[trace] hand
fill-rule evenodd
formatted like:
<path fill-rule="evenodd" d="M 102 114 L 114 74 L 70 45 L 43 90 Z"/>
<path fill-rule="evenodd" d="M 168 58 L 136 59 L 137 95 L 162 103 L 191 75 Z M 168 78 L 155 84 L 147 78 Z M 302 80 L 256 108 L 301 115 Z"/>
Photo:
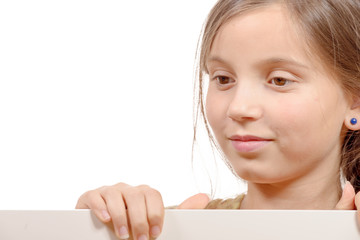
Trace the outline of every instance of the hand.
<path fill-rule="evenodd" d="M 119 183 L 112 186 L 105 186 L 85 193 L 80 197 L 76 206 L 77 209 L 92 209 L 95 214 L 102 222 L 106 223 L 112 221 L 116 234 L 119 239 L 129 239 L 129 228 L 131 228 L 132 236 L 137 240 L 149 239 L 149 236 L 155 238 L 159 236 L 162 230 L 164 215 L 164 208 L 162 198 L 158 191 L 145 185 L 141 185 L 136 187 L 131 186 L 124 183 Z M 199 193 L 187 199 L 176 208 L 180 209 L 203 209 L 210 200 L 208 195 Z"/>
<path fill-rule="evenodd" d="M 161 195 L 157 190 L 153 189 L 146 185 L 142 185 L 135 187 L 123 183 L 119 183 L 112 186 L 105 186 L 85 193 L 80 197 L 76 206 L 77 209 L 92 209 L 95 214 L 102 222 L 106 223 L 112 221 L 115 232 L 119 239 L 129 239 L 129 229 L 131 229 L 132 235 L 134 240 L 148 240 L 149 236 L 156 238 L 160 233 L 163 225 L 164 213 L 164 208 Z"/>
<path fill-rule="evenodd" d="M 360 193 L 359 191 L 356 195 L 354 189 L 350 182 L 347 182 L 344 187 L 341 199 L 340 199 L 335 208 L 337 210 L 358 210 L 357 213 L 358 224 L 360 225 Z"/>
<path fill-rule="evenodd" d="M 181 203 L 177 208 L 178 209 L 204 209 L 209 202 L 210 200 L 209 196 L 203 193 L 199 193 L 199 194 L 194 195 L 191 197 L 190 197 Z"/>

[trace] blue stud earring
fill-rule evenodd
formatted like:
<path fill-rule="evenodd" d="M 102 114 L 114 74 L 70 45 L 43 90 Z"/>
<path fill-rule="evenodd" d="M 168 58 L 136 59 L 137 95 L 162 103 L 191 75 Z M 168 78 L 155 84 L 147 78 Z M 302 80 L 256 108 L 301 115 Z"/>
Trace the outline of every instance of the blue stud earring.
<path fill-rule="evenodd" d="M 352 118 L 350 121 L 350 122 L 352 125 L 356 125 L 357 123 L 357 119 L 356 118 Z"/>

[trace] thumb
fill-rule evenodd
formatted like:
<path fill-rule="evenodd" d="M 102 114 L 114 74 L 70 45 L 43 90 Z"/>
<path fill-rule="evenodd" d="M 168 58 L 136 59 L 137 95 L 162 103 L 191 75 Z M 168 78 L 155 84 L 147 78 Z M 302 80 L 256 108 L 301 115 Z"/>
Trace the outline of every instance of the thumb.
<path fill-rule="evenodd" d="M 357 211 L 357 216 L 358 226 L 360 223 L 360 192 L 358 192 L 355 196 L 355 204 Z"/>
<path fill-rule="evenodd" d="M 208 195 L 203 193 L 199 193 L 187 199 L 178 206 L 177 209 L 204 209 L 206 206 L 210 201 L 210 199 Z"/>
<path fill-rule="evenodd" d="M 335 207 L 336 210 L 355 210 L 355 191 L 353 187 L 350 182 L 347 181 L 344 187 L 342 195 L 339 201 Z"/>

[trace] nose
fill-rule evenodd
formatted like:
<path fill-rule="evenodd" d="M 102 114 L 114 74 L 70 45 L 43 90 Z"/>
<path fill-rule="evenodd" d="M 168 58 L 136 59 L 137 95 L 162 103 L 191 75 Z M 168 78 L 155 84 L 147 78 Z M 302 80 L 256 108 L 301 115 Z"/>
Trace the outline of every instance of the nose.
<path fill-rule="evenodd" d="M 243 87 L 238 85 L 234 92 L 228 107 L 227 116 L 231 119 L 235 121 L 253 121 L 257 120 L 261 118 L 263 114 L 263 107 L 261 103 L 262 100 L 260 92 L 251 87 Z"/>

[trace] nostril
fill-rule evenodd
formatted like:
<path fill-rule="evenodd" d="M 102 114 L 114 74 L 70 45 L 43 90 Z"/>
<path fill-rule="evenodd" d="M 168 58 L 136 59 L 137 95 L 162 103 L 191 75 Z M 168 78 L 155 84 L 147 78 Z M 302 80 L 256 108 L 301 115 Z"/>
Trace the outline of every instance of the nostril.
<path fill-rule="evenodd" d="M 236 107 L 234 104 L 230 105 L 227 112 L 227 116 L 231 119 L 235 121 L 254 120 L 260 119 L 262 117 L 263 113 L 262 107 L 257 104 L 245 105 L 247 104 L 238 104 Z"/>

